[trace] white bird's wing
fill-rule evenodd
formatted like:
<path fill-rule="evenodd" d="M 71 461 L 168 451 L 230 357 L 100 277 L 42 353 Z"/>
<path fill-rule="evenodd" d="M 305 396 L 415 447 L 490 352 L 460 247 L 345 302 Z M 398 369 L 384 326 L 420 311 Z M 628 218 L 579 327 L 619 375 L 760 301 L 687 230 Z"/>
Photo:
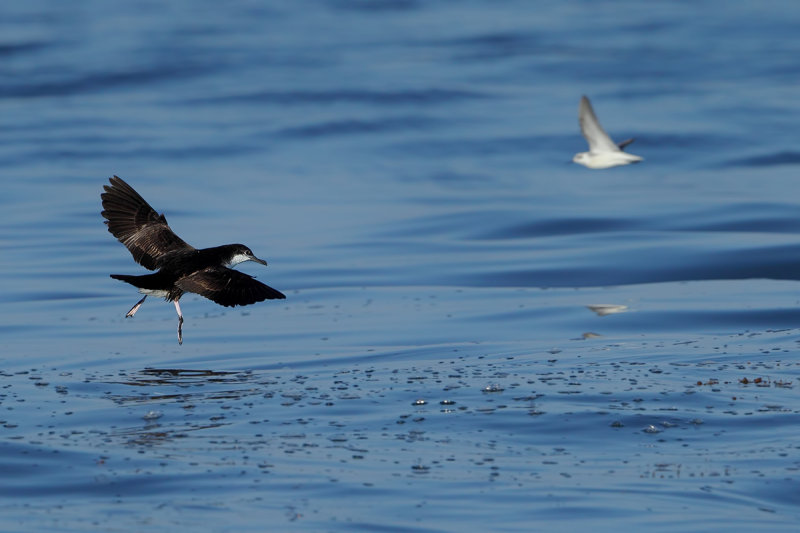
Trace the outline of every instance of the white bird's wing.
<path fill-rule="evenodd" d="M 618 152 L 620 149 L 603 129 L 600 124 L 594 112 L 590 102 L 586 96 L 582 96 L 579 107 L 579 122 L 582 133 L 589 145 L 590 152 Z"/>

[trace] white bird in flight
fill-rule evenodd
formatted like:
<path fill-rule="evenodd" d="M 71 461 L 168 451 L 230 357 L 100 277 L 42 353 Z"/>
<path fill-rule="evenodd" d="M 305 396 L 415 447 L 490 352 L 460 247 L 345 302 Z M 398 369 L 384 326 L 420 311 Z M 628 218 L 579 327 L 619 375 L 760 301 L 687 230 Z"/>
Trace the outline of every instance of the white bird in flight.
<path fill-rule="evenodd" d="M 640 162 L 643 158 L 623 151 L 624 147 L 633 142 L 634 139 L 628 139 L 616 144 L 602 128 L 596 116 L 589 100 L 586 96 L 582 96 L 579 107 L 579 122 L 582 133 L 589 145 L 589 151 L 578 153 L 573 157 L 573 162 L 578 163 L 592 169 L 603 169 Z"/>

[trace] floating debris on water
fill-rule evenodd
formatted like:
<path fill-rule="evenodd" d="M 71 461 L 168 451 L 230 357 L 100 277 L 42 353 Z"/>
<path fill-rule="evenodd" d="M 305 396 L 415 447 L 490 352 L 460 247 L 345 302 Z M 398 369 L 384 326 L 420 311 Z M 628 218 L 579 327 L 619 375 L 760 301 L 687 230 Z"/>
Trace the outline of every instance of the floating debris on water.
<path fill-rule="evenodd" d="M 612 314 L 620 313 L 624 312 L 628 310 L 628 306 L 624 305 L 600 304 L 595 305 L 591 305 L 585 306 L 589 309 L 594 312 L 599 316 L 604 316 Z"/>
<path fill-rule="evenodd" d="M 420 464 L 416 464 L 411 466 L 411 468 L 414 473 L 427 473 L 430 471 L 430 467 Z"/>

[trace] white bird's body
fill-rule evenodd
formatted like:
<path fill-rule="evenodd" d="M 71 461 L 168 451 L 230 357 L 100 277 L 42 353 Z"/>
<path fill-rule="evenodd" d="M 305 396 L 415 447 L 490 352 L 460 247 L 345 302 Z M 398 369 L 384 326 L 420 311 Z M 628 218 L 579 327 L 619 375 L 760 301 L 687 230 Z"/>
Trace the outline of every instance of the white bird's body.
<path fill-rule="evenodd" d="M 579 122 L 582 133 L 589 145 L 589 151 L 578 153 L 573 157 L 573 162 L 583 165 L 591 169 L 603 169 L 640 162 L 642 157 L 624 152 L 623 148 L 634 141 L 629 139 L 618 144 L 614 143 L 607 133 L 602 128 L 587 97 L 582 96 L 579 107 Z"/>

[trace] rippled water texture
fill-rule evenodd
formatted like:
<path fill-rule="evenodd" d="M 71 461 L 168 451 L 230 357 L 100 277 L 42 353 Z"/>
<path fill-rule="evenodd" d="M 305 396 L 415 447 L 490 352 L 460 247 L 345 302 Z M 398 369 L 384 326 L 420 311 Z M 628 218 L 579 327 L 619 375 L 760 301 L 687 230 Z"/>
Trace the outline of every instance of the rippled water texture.
<path fill-rule="evenodd" d="M 794 2 L 585 2 L 353 0 L 278 2 L 63 2 L 34 0 L 0 5 L 0 247 L 0 380 L 0 531 L 577 531 L 795 531 L 800 517 L 800 379 L 797 358 L 800 327 L 798 163 L 799 6 Z M 129 181 L 188 243 L 201 247 L 243 241 L 270 264 L 238 267 L 287 294 L 287 299 L 229 310 L 190 294 L 182 298 L 184 345 L 177 346 L 174 306 L 150 297 L 133 320 L 123 318 L 139 294 L 108 275 L 144 273 L 101 222 L 99 192 L 113 173 Z M 592 172 L 569 161 L 586 147 L 577 125 L 578 100 L 590 96 L 601 122 L 615 140 L 637 137 L 630 151 L 646 159 L 637 165 Z"/>

